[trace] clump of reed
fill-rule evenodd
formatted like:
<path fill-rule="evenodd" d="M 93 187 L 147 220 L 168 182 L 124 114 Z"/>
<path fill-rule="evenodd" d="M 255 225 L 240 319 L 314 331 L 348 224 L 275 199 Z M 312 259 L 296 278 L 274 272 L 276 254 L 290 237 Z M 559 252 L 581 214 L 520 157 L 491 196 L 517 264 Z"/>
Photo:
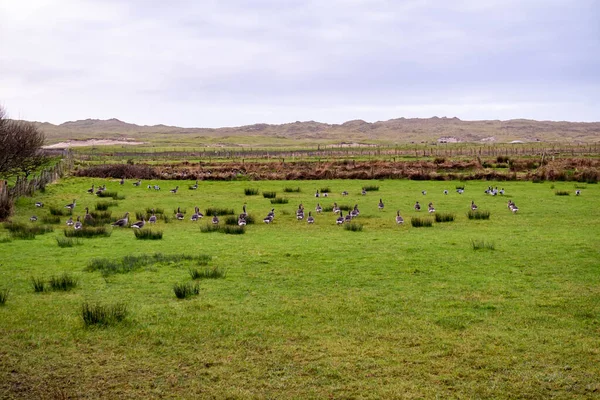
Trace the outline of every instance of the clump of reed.
<path fill-rule="evenodd" d="M 41 218 L 41 222 L 45 224 L 60 224 L 60 216 L 56 215 L 46 215 L 48 216 L 44 216 Z"/>
<path fill-rule="evenodd" d="M 110 237 L 112 233 L 111 229 L 105 226 L 84 226 L 80 229 L 68 229 L 64 230 L 64 236 L 70 238 L 81 238 L 104 237 Z"/>
<path fill-rule="evenodd" d="M 73 239 L 72 237 L 57 237 L 56 239 L 59 247 L 62 248 L 75 247 L 73 246 L 84 244 L 77 238 Z"/>
<path fill-rule="evenodd" d="M 189 272 L 191 279 L 195 280 L 202 279 L 214 279 L 225 278 L 226 274 L 226 270 L 222 268 L 216 267 L 211 268 L 206 268 L 201 270 L 194 268 L 189 268 Z"/>
<path fill-rule="evenodd" d="M 566 196 L 570 195 L 570 192 L 568 191 L 560 190 L 556 190 L 555 193 L 555 195 L 560 196 Z"/>
<path fill-rule="evenodd" d="M 244 234 L 246 231 L 244 226 L 237 226 L 237 219 L 235 225 L 230 225 L 220 226 L 216 224 L 207 224 L 201 227 L 200 229 L 202 233 L 207 233 L 218 232 L 228 234 Z"/>
<path fill-rule="evenodd" d="M 154 208 L 154 209 L 154 213 L 157 215 L 163 215 L 164 213 L 164 209 L 160 208 Z M 146 215 L 152 215 L 153 209 L 153 208 L 149 207 L 147 207 L 145 211 L 146 211 Z"/>
<path fill-rule="evenodd" d="M 272 204 L 287 204 L 289 203 L 289 199 L 280 197 L 277 197 L 270 200 L 271 205 Z"/>
<path fill-rule="evenodd" d="M 344 224 L 344 229 L 349 231 L 358 232 L 362 231 L 363 229 L 363 225 L 358 223 L 352 222 Z"/>
<path fill-rule="evenodd" d="M 244 189 L 244 193 L 247 197 L 248 196 L 258 195 L 259 193 L 259 189 L 255 188 L 246 188 Z"/>
<path fill-rule="evenodd" d="M 78 282 L 76 278 L 67 273 L 63 273 L 62 275 L 58 276 L 52 276 L 49 281 L 49 286 L 51 290 L 56 291 L 69 291 L 77 286 Z"/>
<path fill-rule="evenodd" d="M 91 219 L 84 219 L 83 224 L 85 226 L 89 226 L 96 227 L 108 224 L 114 222 L 111 211 L 93 211 L 90 213 Z"/>
<path fill-rule="evenodd" d="M 104 211 L 108 210 L 108 208 L 118 205 L 119 204 L 115 201 L 103 201 L 96 203 L 95 208 L 96 211 Z"/>
<path fill-rule="evenodd" d="M 105 305 L 99 304 L 93 304 L 86 302 L 82 306 L 82 318 L 85 326 L 87 327 L 95 325 L 104 326 L 114 325 L 124 320 L 128 314 L 127 307 L 124 303 L 118 303 Z"/>
<path fill-rule="evenodd" d="M 318 190 L 322 193 L 330 193 L 331 191 L 329 187 L 323 187 Z"/>
<path fill-rule="evenodd" d="M 450 213 L 435 213 L 435 222 L 439 223 L 448 222 L 453 222 L 455 219 L 455 215 Z"/>
<path fill-rule="evenodd" d="M 161 240 L 163 237 L 163 232 L 161 231 L 154 231 L 150 229 L 134 229 L 134 234 L 136 238 L 136 239 L 143 240 Z"/>
<path fill-rule="evenodd" d="M 0 289 L 0 306 L 4 306 L 6 303 L 8 299 L 10 291 L 10 289 L 6 288 L 2 289 Z"/>
<path fill-rule="evenodd" d="M 285 187 L 283 190 L 284 192 L 289 193 L 297 193 L 301 192 L 301 188 L 299 187 Z"/>
<path fill-rule="evenodd" d="M 116 200 L 120 197 L 119 196 L 117 192 L 107 191 L 102 191 L 96 195 L 101 198 L 113 198 L 111 199 Z"/>
<path fill-rule="evenodd" d="M 200 291 L 199 285 L 190 283 L 189 281 L 185 283 L 179 283 L 174 285 L 173 288 L 175 294 L 178 299 L 184 299 L 190 297 L 194 295 L 198 295 Z"/>
<path fill-rule="evenodd" d="M 413 217 L 411 219 L 411 225 L 414 227 L 431 227 L 433 226 L 433 222 L 434 221 L 429 218 Z"/>
<path fill-rule="evenodd" d="M 476 240 L 472 239 L 471 241 L 471 245 L 473 250 L 482 250 L 480 249 L 489 250 L 495 250 L 495 246 L 493 242 L 486 242 L 486 241 L 482 239 L 478 239 Z"/>
<path fill-rule="evenodd" d="M 490 217 L 490 213 L 489 211 L 477 210 L 470 210 L 467 214 L 468 219 L 481 220 L 488 220 Z"/>
<path fill-rule="evenodd" d="M 51 232 L 55 229 L 51 226 L 45 225 L 27 225 L 23 223 L 5 222 L 4 227 L 11 233 L 11 238 L 15 239 L 19 239 L 30 240 L 35 239 L 35 236 Z"/>
<path fill-rule="evenodd" d="M 50 206 L 49 209 L 50 215 L 59 216 L 63 216 L 71 214 L 71 212 L 70 210 L 68 211 L 65 209 L 58 208 L 53 206 Z"/>
<path fill-rule="evenodd" d="M 368 185 L 363 187 L 363 190 L 367 192 L 374 191 L 379 191 L 379 186 L 373 185 Z"/>
<path fill-rule="evenodd" d="M 276 197 L 276 192 L 272 191 L 270 191 L 264 192 L 263 190 L 263 194 L 262 192 L 264 198 L 273 199 Z"/>
<path fill-rule="evenodd" d="M 44 292 L 46 289 L 45 281 L 41 278 L 31 277 L 30 280 L 35 293 L 39 293 Z"/>
<path fill-rule="evenodd" d="M 204 265 L 209 262 L 212 256 L 203 254 L 195 255 L 177 254 L 169 255 L 165 255 L 161 253 L 156 253 L 152 255 L 126 256 L 121 259 L 113 260 L 105 258 L 96 258 L 89 260 L 86 270 L 90 272 L 99 271 L 105 276 L 128 273 L 132 272 L 146 266 L 158 264 L 177 263 L 187 261 L 195 261 L 200 265 Z"/>
<path fill-rule="evenodd" d="M 218 215 L 216 216 L 234 215 L 236 214 L 235 210 L 230 208 L 225 208 L 211 207 L 206 209 L 204 215 L 207 216 L 213 216 Z"/>

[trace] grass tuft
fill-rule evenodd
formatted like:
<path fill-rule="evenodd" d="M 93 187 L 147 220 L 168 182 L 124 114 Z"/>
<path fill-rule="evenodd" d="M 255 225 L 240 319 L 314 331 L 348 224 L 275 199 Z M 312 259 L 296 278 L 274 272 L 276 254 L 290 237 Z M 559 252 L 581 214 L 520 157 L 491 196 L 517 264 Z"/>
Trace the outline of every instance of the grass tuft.
<path fill-rule="evenodd" d="M 448 222 L 453 222 L 455 219 L 455 215 L 450 213 L 435 213 L 435 222 L 439 223 Z"/>
<path fill-rule="evenodd" d="M 75 247 L 73 246 L 84 244 L 77 238 L 74 239 L 70 237 L 57 237 L 56 239 L 59 247 L 62 248 Z"/>
<path fill-rule="evenodd" d="M 1 306 L 5 305 L 8 299 L 9 293 L 10 293 L 10 289 L 4 288 L 6 289 L 0 289 L 0 306 Z"/>
<path fill-rule="evenodd" d="M 39 278 L 32 277 L 30 278 L 34 292 L 39 293 L 44 292 L 46 289 L 45 282 L 44 280 Z"/>
<path fill-rule="evenodd" d="M 366 192 L 373 191 L 379 191 L 379 186 L 371 185 L 367 185 L 369 186 L 364 186 L 363 188 Z"/>
<path fill-rule="evenodd" d="M 205 225 L 200 227 L 200 231 L 203 233 L 207 233 L 218 232 L 219 230 L 219 226 L 217 225 L 211 224 L 207 224 Z"/>
<path fill-rule="evenodd" d="M 49 281 L 49 285 L 51 290 L 56 291 L 69 291 L 77 286 L 78 283 L 76 279 L 67 273 L 63 273 L 63 275 L 56 277 L 57 276 L 52 276 Z"/>
<path fill-rule="evenodd" d="M 87 302 L 82 305 L 82 315 L 83 321 L 86 327 L 93 326 L 93 325 L 106 326 L 113 325 L 124 320 L 127 315 L 127 306 L 122 303 L 117 303 L 108 305 L 92 304 Z"/>
<path fill-rule="evenodd" d="M 90 272 L 99 271 L 105 276 L 116 274 L 123 274 L 135 271 L 144 266 L 159 264 L 176 263 L 186 261 L 195 261 L 200 265 L 206 265 L 211 260 L 211 256 L 203 254 L 193 256 L 184 254 L 165 255 L 161 253 L 156 253 L 152 255 L 126 256 L 119 260 L 113 260 L 105 258 L 96 258 L 89 261 L 86 270 Z"/>
<path fill-rule="evenodd" d="M 50 206 L 49 209 L 50 215 L 59 216 L 64 216 L 69 214 L 69 211 L 67 211 L 63 209 Z"/>
<path fill-rule="evenodd" d="M 560 196 L 568 196 L 570 194 L 569 191 L 557 190 L 555 191 L 555 195 Z"/>
<path fill-rule="evenodd" d="M 207 268 L 200 270 L 193 268 L 189 268 L 189 272 L 191 279 L 195 280 L 202 279 L 214 279 L 225 278 L 226 274 L 226 270 L 218 267 L 211 268 Z"/>
<path fill-rule="evenodd" d="M 175 294 L 178 299 L 184 299 L 193 295 L 198 295 L 200 291 L 198 283 L 194 284 L 188 282 L 184 283 L 174 284 L 173 289 Z"/>
<path fill-rule="evenodd" d="M 204 215 L 207 216 L 211 216 L 218 215 L 216 216 L 234 215 L 236 214 L 234 209 L 228 208 L 223 208 L 211 207 L 206 209 Z"/>
<path fill-rule="evenodd" d="M 45 224 L 60 224 L 60 216 L 54 215 L 47 215 L 49 216 L 44 216 L 41 218 L 41 222 Z"/>
<path fill-rule="evenodd" d="M 301 191 L 300 187 L 292 188 L 294 187 L 285 187 L 283 190 L 284 192 L 289 193 L 297 193 L 301 192 Z"/>
<path fill-rule="evenodd" d="M 263 196 L 264 198 L 273 199 L 276 197 L 276 192 L 272 191 L 267 191 L 269 192 L 263 192 Z"/>
<path fill-rule="evenodd" d="M 290 201 L 286 198 L 281 198 L 277 197 L 270 200 L 271 205 L 272 204 L 288 204 L 289 202 Z"/>
<path fill-rule="evenodd" d="M 319 189 L 321 193 L 330 193 L 331 191 L 329 187 L 323 187 Z"/>
<path fill-rule="evenodd" d="M 154 210 L 155 214 L 160 215 L 164 214 L 164 209 L 160 208 L 155 208 Z M 149 207 L 145 209 L 147 215 L 152 215 L 153 208 Z"/>
<path fill-rule="evenodd" d="M 220 227 L 220 232 L 227 234 L 244 234 L 246 231 L 245 226 L 234 226 L 227 225 Z"/>
<path fill-rule="evenodd" d="M 434 221 L 429 218 L 412 217 L 411 220 L 411 225 L 414 227 L 431 227 L 433 226 L 433 222 Z"/>
<path fill-rule="evenodd" d="M 134 232 L 136 239 L 145 240 L 161 240 L 163 236 L 163 232 L 161 231 L 154 231 L 150 229 L 134 229 Z"/>
<path fill-rule="evenodd" d="M 100 237 L 110 237 L 113 231 L 105 226 L 89 227 L 91 226 L 84 226 L 78 230 L 72 229 L 68 229 L 64 230 L 64 236 L 67 237 L 85 238 Z"/>
<path fill-rule="evenodd" d="M 54 228 L 50 226 L 44 225 L 34 225 L 32 226 L 21 223 L 5 222 L 4 227 L 10 232 L 13 239 L 19 239 L 30 240 L 34 239 L 36 235 L 39 235 L 51 232 L 53 232 Z"/>
<path fill-rule="evenodd" d="M 469 219 L 482 220 L 488 220 L 490 217 L 490 213 L 489 211 L 475 210 L 470 210 L 467 214 L 467 215 Z"/>
<path fill-rule="evenodd" d="M 475 240 L 471 239 L 471 245 L 473 250 L 482 250 L 480 249 L 489 250 L 495 250 L 495 246 L 494 243 L 490 242 L 485 242 L 485 240 Z"/>
<path fill-rule="evenodd" d="M 363 225 L 358 223 L 353 222 L 349 222 L 351 223 L 344 224 L 344 229 L 349 231 L 358 232 L 362 231 L 363 229 Z"/>
<path fill-rule="evenodd" d="M 245 188 L 244 190 L 244 194 L 247 196 L 258 195 L 259 193 L 259 189 L 255 188 Z"/>
<path fill-rule="evenodd" d="M 100 201 L 102 202 L 98 202 L 95 206 L 95 210 L 98 211 L 104 211 L 108 210 L 108 208 L 118 205 L 119 204 L 115 201 Z"/>

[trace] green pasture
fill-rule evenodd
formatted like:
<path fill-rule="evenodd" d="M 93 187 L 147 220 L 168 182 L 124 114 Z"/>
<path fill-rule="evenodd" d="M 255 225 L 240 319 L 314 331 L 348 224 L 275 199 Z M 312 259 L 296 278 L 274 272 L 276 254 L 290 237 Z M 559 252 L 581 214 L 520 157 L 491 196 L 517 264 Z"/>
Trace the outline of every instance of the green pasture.
<path fill-rule="evenodd" d="M 600 187 L 570 182 L 529 182 L 342 181 L 199 182 L 199 190 L 190 190 L 193 181 L 142 181 L 141 188 L 115 180 L 68 178 L 47 187 L 44 193 L 18 200 L 14 222 L 37 226 L 52 206 L 62 208 L 76 199 L 75 218 L 104 199 L 85 193 L 89 186 L 106 184 L 107 190 L 125 197 L 108 210 L 118 219 L 127 211 L 135 223 L 135 213 L 151 208 L 162 209 L 171 221 L 161 220 L 151 229 L 164 232 L 162 240 L 135 240 L 133 228 L 113 228 L 110 237 L 82 238 L 72 247 L 58 247 L 57 238 L 64 238 L 66 216 L 49 232 L 30 240 L 12 239 L 9 231 L 0 227 L 0 290 L 9 289 L 5 305 L 0 305 L 0 398 L 342 398 L 369 399 L 392 398 L 594 398 L 600 389 Z M 200 231 L 211 220 L 189 221 L 196 205 L 202 212 L 209 207 L 232 208 L 239 214 L 244 204 L 257 222 L 238 235 Z M 126 304 L 128 314 L 123 321 L 101 327 L 83 325 L 82 304 Z M 92 259 L 122 260 L 128 255 L 156 257 L 163 257 L 125 273 L 109 274 L 87 268 Z M 333 212 L 315 214 L 315 204 L 333 205 L 359 206 L 362 231 L 353 232 L 336 225 Z M 198 279 L 199 294 L 180 300 L 174 295 L 174 284 L 193 283 L 189 269 L 217 268 L 226 272 L 224 279 Z M 72 290 L 35 293 L 31 278 L 47 281 L 67 273 L 78 282 Z M 418 228 L 411 227 L 412 217 L 433 218 L 426 210 L 430 201 L 440 213 L 453 213 L 456 220 Z M 471 201 L 490 214 L 490 220 L 468 220 Z M 316 219 L 314 226 L 295 219 L 300 202 Z M 272 205 L 261 192 L 273 191 L 290 202 Z M 483 192 L 489 185 L 506 190 L 505 196 L 491 196 Z M 329 198 L 314 198 L 316 189 L 330 188 Z M 276 215 L 272 225 L 261 221 L 273 207 Z M 186 212 L 184 222 L 173 218 L 177 207 Z M 515 215 L 506 207 L 509 198 L 520 208 Z M 258 188 L 260 195 L 244 196 L 245 188 Z M 362 197 L 362 186 L 380 186 Z M 405 219 L 403 226 L 395 223 L 397 209 Z M 419 213 L 412 208 L 417 200 L 423 207 Z M 386 205 L 382 212 L 377 207 L 380 197 Z M 160 185 L 161 191 L 147 189 L 147 185 Z M 455 187 L 465 185 L 465 193 L 458 194 Z M 285 188 L 300 188 L 301 192 L 283 192 Z M 491 244 L 475 250 L 472 243 Z M 44 208 L 35 208 L 35 201 L 43 201 Z M 177 260 L 178 254 L 196 257 Z M 35 213 L 39 222 L 28 221 Z M 178 194 L 168 191 L 178 185 Z"/>

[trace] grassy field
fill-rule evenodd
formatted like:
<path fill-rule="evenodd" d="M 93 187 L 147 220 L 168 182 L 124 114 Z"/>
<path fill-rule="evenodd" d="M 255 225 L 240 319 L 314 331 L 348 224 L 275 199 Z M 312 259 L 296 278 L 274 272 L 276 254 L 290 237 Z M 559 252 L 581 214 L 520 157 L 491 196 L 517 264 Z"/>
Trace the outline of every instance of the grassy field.
<path fill-rule="evenodd" d="M 76 199 L 75 217 L 107 200 L 85 193 L 93 182 L 125 197 L 109 209 L 114 217 L 142 212 L 149 208 L 163 209 L 170 222 L 161 219 L 153 229 L 163 231 L 162 240 L 136 240 L 132 228 L 114 228 L 110 237 L 76 239 L 72 247 L 58 247 L 57 238 L 64 240 L 67 216 L 61 216 L 53 231 L 28 240 L 12 239 L 7 229 L 0 229 L 0 292 L 9 289 L 5 305 L 0 305 L 0 398 L 507 398 L 591 398 L 600 394 L 600 189 L 597 185 L 523 182 L 339 181 L 200 182 L 198 190 L 187 189 L 193 182 L 143 181 L 141 187 L 100 179 L 67 178 L 49 187 L 35 198 L 20 198 L 13 221 L 31 225 L 30 216 L 48 217 L 50 205 L 60 208 Z M 194 207 L 233 208 L 239 214 L 244 203 L 257 222 L 246 227 L 245 234 L 202 233 L 210 218 L 190 222 Z M 104 327 L 86 326 L 82 317 L 83 304 L 126 305 L 126 319 Z M 318 201 L 322 206 L 359 204 L 360 216 L 354 221 L 364 229 L 355 232 L 336 225 L 332 211 L 318 215 L 313 211 Z M 89 270 L 90 260 L 106 265 L 132 255 L 149 255 L 142 265 L 114 270 Z M 412 217 L 432 218 L 426 207 L 432 201 L 438 213 L 454 214 L 456 220 L 418 228 L 411 227 Z M 32 279 L 48 283 L 66 273 L 76 283 L 73 289 L 35 292 Z M 174 284 L 197 283 L 200 293 L 181 300 L 174 295 Z M 226 271 L 224 278 L 191 280 L 190 269 Z M 317 218 L 314 226 L 295 219 L 295 211 L 300 203 Z M 490 214 L 489 220 L 468 220 L 471 201 Z M 288 199 L 288 204 L 273 204 L 261 195 L 266 190 Z M 484 193 L 489 184 L 507 190 L 505 196 L 491 196 Z M 261 222 L 271 208 L 275 208 L 275 221 L 268 225 Z M 330 188 L 329 198 L 314 198 L 315 189 Z M 379 185 L 379 190 L 360 195 L 364 185 Z M 177 207 L 186 212 L 184 222 L 173 218 Z M 515 215 L 507 209 L 508 198 L 520 208 Z M 245 188 L 258 188 L 260 195 L 244 196 Z M 397 209 L 405 219 L 403 226 L 394 223 Z M 147 190 L 147 184 L 160 184 L 161 191 Z M 417 200 L 424 208 L 418 213 L 412 207 Z M 382 212 L 377 207 L 380 197 L 386 205 Z M 35 201 L 44 201 L 45 208 L 35 208 Z M 466 184 L 462 196 L 455 190 Z M 177 195 L 168 191 L 179 184 Z"/>

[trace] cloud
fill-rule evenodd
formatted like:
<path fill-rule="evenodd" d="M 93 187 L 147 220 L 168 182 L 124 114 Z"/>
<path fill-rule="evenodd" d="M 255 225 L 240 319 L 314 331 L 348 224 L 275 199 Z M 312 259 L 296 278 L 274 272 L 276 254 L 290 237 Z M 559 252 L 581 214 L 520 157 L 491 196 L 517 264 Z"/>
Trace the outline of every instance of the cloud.
<path fill-rule="evenodd" d="M 188 126 L 227 126 L 258 122 L 284 122 L 290 119 L 313 119 L 331 123 L 343 118 L 378 119 L 446 114 L 466 118 L 532 118 L 578 120 L 600 120 L 598 104 L 600 59 L 600 6 L 593 0 L 574 3 L 560 0 L 538 1 L 458 1 L 410 0 L 399 2 L 378 0 L 284 1 L 165 1 L 35 0 L 27 2 L 5 2 L 0 5 L 0 88 L 0 102 L 24 118 L 57 122 L 82 118 L 117 118 L 139 123 L 166 123 Z"/>

